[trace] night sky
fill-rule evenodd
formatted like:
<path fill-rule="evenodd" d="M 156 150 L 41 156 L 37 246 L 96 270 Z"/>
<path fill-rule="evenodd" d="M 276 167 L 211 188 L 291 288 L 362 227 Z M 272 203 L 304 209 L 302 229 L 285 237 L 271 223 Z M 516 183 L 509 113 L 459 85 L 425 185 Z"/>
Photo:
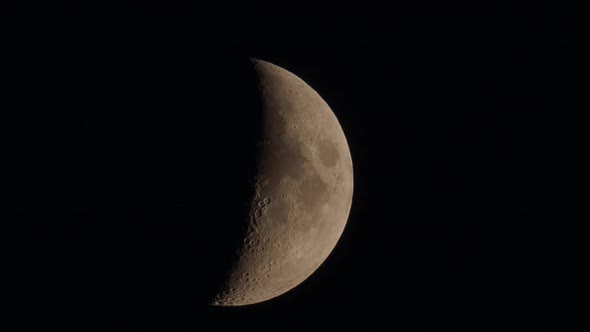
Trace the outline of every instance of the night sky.
<path fill-rule="evenodd" d="M 588 288 L 586 235 L 583 231 L 584 205 L 581 166 L 588 150 L 577 136 L 588 126 L 579 115 L 588 105 L 586 55 L 574 9 L 437 4 L 370 5 L 320 2 L 289 2 L 200 5 L 169 7 L 153 3 L 133 8 L 6 7 L 4 48 L 2 121 L 4 177 L 2 188 L 7 194 L 0 242 L 3 275 L 9 276 L 0 293 L 12 309 L 0 321 L 7 331 L 30 325 L 38 331 L 72 328 L 82 331 L 220 331 L 231 330 L 296 331 L 323 328 L 360 331 L 407 329 L 501 329 L 551 323 L 564 327 L 581 327 L 590 324 L 577 303 Z M 336 114 L 348 140 L 354 167 L 355 188 L 351 212 L 344 234 L 325 263 L 297 288 L 268 302 L 237 308 L 208 307 L 202 302 L 212 292 L 239 228 L 231 223 L 243 215 L 257 132 L 255 84 L 246 63 L 249 56 L 268 61 L 297 74 L 320 94 Z"/>

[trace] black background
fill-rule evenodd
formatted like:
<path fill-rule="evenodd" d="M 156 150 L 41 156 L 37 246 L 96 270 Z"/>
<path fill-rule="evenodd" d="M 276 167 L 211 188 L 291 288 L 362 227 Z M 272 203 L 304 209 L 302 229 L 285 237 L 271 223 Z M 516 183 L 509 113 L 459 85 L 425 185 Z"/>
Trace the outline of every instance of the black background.
<path fill-rule="evenodd" d="M 587 151 L 577 136 L 587 126 L 578 114 L 587 104 L 584 40 L 573 8 L 511 7 L 452 4 L 363 5 L 325 2 L 268 4 L 252 3 L 165 7 L 154 3 L 132 8 L 79 8 L 53 5 L 24 9 L 6 4 L 5 39 L 3 130 L 7 214 L 2 232 L 3 273 L 9 277 L 2 292 L 15 313 L 7 312 L 8 329 L 30 325 L 40 330 L 70 327 L 82 330 L 296 330 L 321 327 L 358 330 L 382 328 L 422 329 L 468 327 L 475 329 L 517 327 L 553 323 L 563 328 L 588 326 L 578 302 L 587 290 L 586 258 L 581 164 Z M 300 76 L 326 100 L 340 120 L 351 149 L 355 173 L 354 200 L 347 227 L 335 250 L 317 272 L 295 289 L 266 303 L 236 308 L 209 307 L 201 303 L 212 291 L 229 243 L 239 235 L 227 221 L 240 219 L 248 193 L 244 183 L 250 175 L 257 129 L 255 82 L 246 65 L 248 56 L 270 61 Z"/>

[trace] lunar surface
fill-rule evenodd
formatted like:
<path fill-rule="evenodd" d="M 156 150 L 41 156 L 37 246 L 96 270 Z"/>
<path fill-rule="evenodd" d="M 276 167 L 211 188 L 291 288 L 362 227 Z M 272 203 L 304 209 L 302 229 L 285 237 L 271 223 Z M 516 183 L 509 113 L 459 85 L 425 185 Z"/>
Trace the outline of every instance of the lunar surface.
<path fill-rule="evenodd" d="M 294 288 L 310 276 L 324 262 L 336 245 L 345 227 L 351 206 L 353 193 L 353 166 L 346 138 L 336 117 L 326 102 L 305 82 L 290 72 L 266 61 L 252 60 L 259 78 L 263 110 L 263 131 L 259 149 L 258 168 L 250 211 L 248 228 L 242 246 L 238 252 L 237 259 L 224 285 L 210 304 L 221 306 L 234 306 L 254 304 L 276 297 Z"/>

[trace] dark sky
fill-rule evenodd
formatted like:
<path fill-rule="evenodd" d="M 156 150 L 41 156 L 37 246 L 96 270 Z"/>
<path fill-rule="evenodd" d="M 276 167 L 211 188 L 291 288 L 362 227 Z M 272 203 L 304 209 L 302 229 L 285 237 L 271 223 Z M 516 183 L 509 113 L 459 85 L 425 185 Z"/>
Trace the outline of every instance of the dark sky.
<path fill-rule="evenodd" d="M 484 6 L 460 4 L 353 5 L 318 1 L 307 3 L 197 5 L 171 8 L 153 3 L 134 8 L 14 8 L 6 4 L 5 68 L 2 130 L 7 136 L 4 161 L 9 167 L 5 189 L 9 197 L 5 230 L 1 230 L 3 267 L 10 278 L 2 291 L 16 312 L 1 321 L 42 330 L 71 327 L 84 331 L 300 330 L 324 327 L 347 330 L 524 327 L 544 322 L 576 327 L 589 323 L 576 303 L 588 289 L 584 237 L 581 163 L 587 152 L 577 136 L 586 127 L 578 113 L 588 105 L 586 58 L 574 9 Z M 290 70 L 311 85 L 332 107 L 348 139 L 355 169 L 355 192 L 348 225 L 335 250 L 318 271 L 297 288 L 269 302 L 241 308 L 213 308 L 201 304 L 223 264 L 219 262 L 234 231 L 226 223 L 242 213 L 249 163 L 255 154 L 249 144 L 256 136 L 255 100 L 249 98 L 253 84 L 243 61 L 249 57 L 264 59 Z"/>

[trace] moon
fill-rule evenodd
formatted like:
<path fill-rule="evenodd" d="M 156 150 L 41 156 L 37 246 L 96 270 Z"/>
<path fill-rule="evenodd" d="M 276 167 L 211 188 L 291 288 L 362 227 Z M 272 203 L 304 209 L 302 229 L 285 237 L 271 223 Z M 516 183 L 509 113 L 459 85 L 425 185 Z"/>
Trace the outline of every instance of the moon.
<path fill-rule="evenodd" d="M 345 228 L 353 199 L 353 166 L 350 152 L 345 135 L 334 113 L 318 93 L 297 76 L 283 68 L 262 60 L 252 59 L 252 63 L 259 79 L 262 104 L 262 136 L 259 142 L 257 172 L 250 207 L 247 229 L 243 243 L 237 254 L 237 258 L 223 286 L 209 304 L 217 306 L 240 306 L 262 302 L 279 296 L 299 285 L 319 268 L 335 247 Z"/>

